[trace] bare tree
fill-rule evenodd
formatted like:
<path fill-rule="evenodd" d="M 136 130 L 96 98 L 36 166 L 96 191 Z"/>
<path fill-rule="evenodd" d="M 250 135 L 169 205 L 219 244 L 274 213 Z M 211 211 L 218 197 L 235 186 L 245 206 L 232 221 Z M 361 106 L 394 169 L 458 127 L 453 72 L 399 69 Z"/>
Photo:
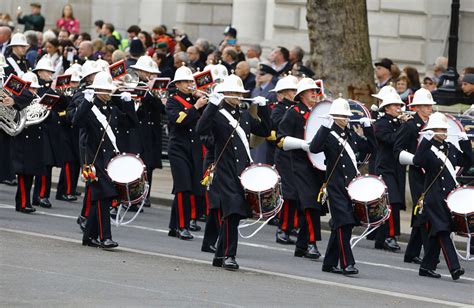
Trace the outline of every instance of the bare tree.
<path fill-rule="evenodd" d="M 370 95 L 375 89 L 373 69 L 369 41 L 366 0 L 307 0 L 307 18 L 311 51 L 310 61 L 317 77 L 322 78 L 330 91 L 336 96 L 340 93 L 345 97 L 368 103 L 372 101 Z"/>

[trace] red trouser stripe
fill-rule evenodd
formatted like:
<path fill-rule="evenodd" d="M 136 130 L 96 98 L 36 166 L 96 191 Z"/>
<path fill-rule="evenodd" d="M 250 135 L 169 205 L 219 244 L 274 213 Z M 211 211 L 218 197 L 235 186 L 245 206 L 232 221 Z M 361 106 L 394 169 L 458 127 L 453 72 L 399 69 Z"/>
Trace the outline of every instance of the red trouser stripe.
<path fill-rule="evenodd" d="M 449 270 L 451 271 L 452 267 L 451 269 L 451 263 L 447 253 L 445 247 L 441 238 L 441 237 L 438 236 L 438 238 L 441 248 L 442 251 L 444 256 Z"/>
<path fill-rule="evenodd" d="M 228 254 L 229 238 L 228 221 L 228 219 L 225 219 L 224 224 L 225 222 L 226 232 L 226 243 L 225 256 L 229 255 Z"/>
<path fill-rule="evenodd" d="M 289 216 L 289 202 L 286 200 L 283 205 L 283 215 L 282 213 L 283 219 L 281 220 L 283 220 L 282 224 L 281 229 L 286 232 L 287 231 Z"/>
<path fill-rule="evenodd" d="M 20 175 L 18 177 L 19 181 L 19 185 L 21 197 L 21 208 L 26 208 L 26 190 L 24 182 L 24 177 Z"/>
<path fill-rule="evenodd" d="M 195 197 L 194 195 L 190 195 L 191 212 L 191 219 L 194 220 L 197 218 L 196 215 L 196 208 Z"/>
<path fill-rule="evenodd" d="M 393 216 L 393 212 L 392 210 L 389 216 L 389 236 L 391 237 L 395 237 L 395 229 Z"/>
<path fill-rule="evenodd" d="M 91 189 L 88 185 L 87 190 L 86 202 L 84 214 L 86 218 L 89 216 L 89 212 L 91 204 Z"/>
<path fill-rule="evenodd" d="M 339 243 L 342 256 L 343 266 L 345 269 L 347 266 L 347 262 L 346 258 L 343 244 L 342 239 L 342 229 L 340 228 L 338 228 L 339 236 Z"/>
<path fill-rule="evenodd" d="M 102 225 L 101 216 L 101 211 L 100 200 L 97 201 L 98 212 L 99 228 L 101 242 L 103 239 Z"/>
<path fill-rule="evenodd" d="M 218 223 L 220 227 L 222 223 L 221 220 L 221 211 L 222 210 L 218 209 L 217 213 Z"/>
<path fill-rule="evenodd" d="M 179 222 L 179 226 L 181 229 L 184 228 L 184 220 L 183 197 L 181 192 L 179 192 L 177 193 L 178 209 L 177 213 L 178 211 Z"/>
<path fill-rule="evenodd" d="M 205 196 L 206 211 L 206 215 L 209 215 L 210 203 L 209 198 L 208 191 L 206 191 Z"/>
<path fill-rule="evenodd" d="M 41 177 L 41 183 L 40 198 L 44 198 L 46 189 L 46 176 L 44 175 L 42 176 Z"/>
<path fill-rule="evenodd" d="M 294 212 L 294 216 L 293 220 L 294 222 L 294 226 L 295 230 L 297 228 L 299 228 L 299 224 L 298 211 L 296 211 Z"/>
<path fill-rule="evenodd" d="M 308 228 L 309 236 L 309 241 L 310 243 L 314 243 L 315 241 L 315 236 L 313 222 L 311 218 L 311 215 L 309 210 L 307 210 L 305 211 Z"/>
<path fill-rule="evenodd" d="M 67 188 L 66 194 L 69 195 L 71 195 L 71 182 L 70 169 L 69 162 L 66 162 L 65 167 L 66 184 Z"/>

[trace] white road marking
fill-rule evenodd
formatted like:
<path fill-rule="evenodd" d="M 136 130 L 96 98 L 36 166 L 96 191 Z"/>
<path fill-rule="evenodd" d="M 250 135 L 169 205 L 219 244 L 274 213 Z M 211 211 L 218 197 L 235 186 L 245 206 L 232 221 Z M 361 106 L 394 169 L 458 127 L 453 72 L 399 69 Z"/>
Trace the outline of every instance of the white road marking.
<path fill-rule="evenodd" d="M 407 271 L 411 272 L 418 273 L 418 269 L 402 267 L 392 265 L 388 264 L 371 262 L 367 261 L 356 260 L 357 263 L 371 266 L 380 267 L 396 270 Z M 295 251 L 290 249 L 285 248 L 253 243 L 243 241 L 239 241 L 239 245 L 278 251 L 288 252 L 292 254 Z M 169 230 L 148 227 L 136 225 L 125 225 L 124 227 L 149 231 L 167 234 Z M 41 211 L 36 211 L 35 213 L 47 216 L 51 216 L 55 217 L 71 219 L 77 219 L 77 217 L 66 215 L 52 213 Z M 9 209 L 15 207 L 10 205 L 4 204 L 0 204 L 0 208 Z M 461 280 L 473 281 L 474 283 L 474 278 L 462 276 Z M 441 274 L 442 277 L 451 278 L 451 275 L 445 274 Z M 195 238 L 203 239 L 203 236 L 199 235 L 194 235 Z M 324 258 L 324 255 L 322 254 L 321 258 Z"/>
<path fill-rule="evenodd" d="M 311 283 L 348 289 L 359 291 L 385 295 L 400 298 L 436 304 L 457 307 L 466 307 L 466 304 L 452 301 L 447 301 L 420 296 L 397 292 L 379 289 L 348 284 L 301 276 L 246 267 L 241 267 L 242 270 L 257 273 L 301 281 Z M 183 261 L 208 265 L 211 265 L 211 262 L 193 258 L 183 257 L 129 248 L 119 247 L 114 250 L 154 256 Z M 0 228 L 0 231 L 9 232 L 26 235 L 63 241 L 66 242 L 75 243 L 79 244 L 81 241 L 69 238 L 42 234 L 25 231 L 4 228 Z M 105 281 L 103 281 L 109 283 L 111 282 Z"/>

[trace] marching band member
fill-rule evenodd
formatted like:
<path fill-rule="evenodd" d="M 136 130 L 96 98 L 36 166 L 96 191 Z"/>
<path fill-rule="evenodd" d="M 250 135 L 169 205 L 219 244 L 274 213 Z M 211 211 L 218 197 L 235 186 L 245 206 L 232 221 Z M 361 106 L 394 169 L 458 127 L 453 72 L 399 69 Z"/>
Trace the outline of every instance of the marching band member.
<path fill-rule="evenodd" d="M 246 201 L 244 191 L 240 181 L 239 176 L 252 161 L 250 155 L 249 142 L 250 132 L 259 136 L 268 136 L 271 128 L 269 114 L 265 98 L 261 97 L 254 98 L 253 103 L 258 105 L 258 115 L 260 120 L 253 118 L 248 111 L 242 112 L 239 107 L 240 100 L 236 98 L 229 98 L 224 96 L 242 97 L 246 91 L 241 80 L 238 76 L 232 74 L 224 78 L 224 82 L 215 87 L 215 92 L 209 96 L 209 104 L 198 123 L 197 130 L 200 136 L 213 136 L 215 147 L 214 157 L 221 157 L 216 166 L 213 181 L 210 188 L 218 194 L 223 216 L 217 248 L 213 261 L 213 266 L 222 267 L 228 270 L 237 270 L 239 266 L 235 259 L 237 253 L 238 233 L 238 226 L 241 219 L 252 216 L 250 207 Z"/>
<path fill-rule="evenodd" d="M 295 98 L 296 104 L 291 108 L 286 111 L 278 127 L 278 146 L 286 151 L 290 151 L 291 160 L 291 164 L 285 167 L 291 169 L 300 207 L 299 210 L 303 218 L 297 240 L 294 255 L 296 257 L 304 257 L 312 259 L 318 259 L 321 255 L 318 249 L 316 242 L 321 240 L 321 226 L 320 217 L 322 213 L 321 205 L 318 202 L 318 194 L 324 179 L 324 173 L 315 169 L 310 161 L 307 153 L 309 146 L 304 140 L 306 122 L 312 109 L 316 106 L 318 96 L 317 91 L 319 88 L 313 79 L 309 78 L 304 78 L 299 81 Z"/>
<path fill-rule="evenodd" d="M 399 251 L 400 247 L 397 242 L 395 236 L 400 235 L 400 210 L 405 208 L 405 188 L 406 166 L 402 165 L 395 159 L 394 154 L 393 147 L 402 122 L 405 122 L 408 118 L 407 114 L 402 114 L 402 107 L 404 103 L 394 88 L 390 86 L 385 86 L 390 90 L 383 97 L 382 102 L 378 109 L 385 114 L 377 120 L 374 127 L 378 146 L 375 163 L 375 173 L 382 177 L 388 189 L 388 199 L 390 203 L 391 212 L 388 220 L 380 227 L 376 231 L 375 249 L 385 249 L 391 251 Z"/>
<path fill-rule="evenodd" d="M 150 187 L 144 206 L 150 206 L 149 195 L 150 195 L 154 168 L 162 168 L 161 157 L 161 136 L 162 132 L 161 121 L 161 115 L 164 111 L 164 107 L 161 99 L 152 95 L 150 91 L 147 91 L 144 98 L 141 99 L 136 111 L 139 122 L 136 130 L 138 133 L 136 140 L 138 151 L 146 166 L 147 170 L 147 177 Z M 141 56 L 135 64 L 130 66 L 137 74 L 140 82 L 138 86 L 147 86 L 147 83 L 157 77 L 160 72 L 156 63 L 150 56 Z"/>
<path fill-rule="evenodd" d="M 439 279 L 441 275 L 435 272 L 440 250 L 442 251 L 453 280 L 457 280 L 464 274 L 464 270 L 460 265 L 453 243 L 450 237 L 452 222 L 451 214 L 445 200 L 450 192 L 458 186 L 454 167 L 458 166 L 469 168 L 472 163 L 472 151 L 470 142 L 465 131 L 459 134 L 461 152 L 451 143 L 446 141 L 449 125 L 446 117 L 443 113 L 436 112 L 431 115 L 427 125 L 423 130 L 423 138 L 417 150 L 413 159 L 414 164 L 426 170 L 425 177 L 422 209 L 431 227 L 425 252 L 419 271 L 419 275 Z"/>
<path fill-rule="evenodd" d="M 168 99 L 166 106 L 166 111 L 168 118 L 169 140 L 168 151 L 173 181 L 173 192 L 175 195 L 173 203 L 169 226 L 169 236 L 176 236 L 183 240 L 188 240 L 193 239 L 193 235 L 189 232 L 191 216 L 191 207 L 196 203 L 196 197 L 200 198 L 204 194 L 204 190 L 200 182 L 202 175 L 202 144 L 199 137 L 196 132 L 195 127 L 197 122 L 201 115 L 202 109 L 207 103 L 207 98 L 203 97 L 196 99 L 192 96 L 194 83 L 193 75 L 190 69 L 185 66 L 181 66 L 176 72 L 173 82 L 176 86 L 177 90 L 176 94 Z"/>
<path fill-rule="evenodd" d="M 7 63 L 8 61 L 9 66 L 5 68 L 5 76 L 12 74 L 16 75 L 21 78 L 31 67 L 25 57 L 27 49 L 28 49 L 29 45 L 26 40 L 25 34 L 17 32 L 13 35 L 11 41 L 9 45 L 11 48 L 11 53 L 6 57 Z"/>
<path fill-rule="evenodd" d="M 352 114 L 349 104 L 345 99 L 340 98 L 333 101 L 329 113 L 330 117 L 317 132 L 310 145 L 310 152 L 315 153 L 324 152 L 326 158 L 327 192 L 331 218 L 330 224 L 331 232 L 322 268 L 323 272 L 340 273 L 347 275 L 358 274 L 358 269 L 354 267 L 355 263 L 350 244 L 350 240 L 353 226 L 358 224 L 354 216 L 352 202 L 346 189 L 351 180 L 359 174 L 355 153 L 370 153 L 374 151 L 376 146 L 374 133 L 369 118 L 361 118 L 360 123 L 364 125 L 363 132 L 355 132 L 348 129 L 349 118 Z M 336 267 L 339 261 L 341 268 Z"/>
<path fill-rule="evenodd" d="M 130 92 L 121 92 L 119 100 L 111 100 L 111 95 L 116 89 L 112 82 L 112 78 L 109 73 L 99 71 L 94 78 L 93 82 L 84 93 L 84 99 L 72 113 L 72 124 L 83 129 L 86 150 L 84 160 L 90 167 L 88 177 L 91 203 L 89 215 L 83 236 L 82 244 L 86 246 L 109 248 L 118 247 L 118 243 L 112 240 L 110 225 L 110 208 L 112 204 L 112 199 L 117 196 L 116 188 L 106 173 L 105 169 L 111 158 L 119 152 L 114 131 L 117 127 L 130 128 L 136 126 L 137 120 Z"/>
<path fill-rule="evenodd" d="M 412 102 L 409 106 L 413 108 L 416 113 L 413 118 L 402 124 L 394 145 L 395 158 L 403 165 L 409 165 L 409 183 L 413 206 L 411 218 L 411 226 L 412 228 L 410 238 L 405 253 L 404 262 L 421 264 L 420 254 L 422 245 L 426 243 L 428 231 L 422 214 L 417 213 L 416 205 L 423 191 L 423 184 L 425 180 L 424 172 L 420 167 L 413 164 L 413 156 L 417 149 L 419 137 L 419 133 L 424 127 L 428 119 L 432 112 L 432 106 L 436 104 L 433 100 L 431 93 L 427 90 L 422 88 L 415 92 Z"/>
<path fill-rule="evenodd" d="M 281 177 L 282 192 L 284 199 L 284 203 L 280 213 L 276 235 L 276 242 L 282 244 L 294 244 L 294 241 L 289 237 L 294 226 L 294 216 L 298 209 L 298 196 L 294 181 L 294 175 L 289 166 L 291 166 L 291 152 L 286 152 L 277 147 L 275 150 L 275 157 L 274 159 L 277 170 Z M 278 127 L 284 115 L 295 103 L 293 100 L 297 90 L 298 80 L 295 76 L 289 75 L 279 80 L 272 91 L 277 93 L 277 98 L 278 102 L 275 106 L 271 113 L 272 129 L 272 133 L 266 140 L 275 139 L 278 134 Z"/>

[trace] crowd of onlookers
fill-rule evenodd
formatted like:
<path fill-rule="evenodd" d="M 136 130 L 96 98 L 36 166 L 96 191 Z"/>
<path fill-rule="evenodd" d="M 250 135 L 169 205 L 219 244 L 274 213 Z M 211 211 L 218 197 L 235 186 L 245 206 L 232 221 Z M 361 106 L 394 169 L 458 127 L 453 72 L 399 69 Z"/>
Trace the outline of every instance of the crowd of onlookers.
<path fill-rule="evenodd" d="M 122 36 L 111 23 L 100 20 L 95 21 L 95 33 L 81 32 L 79 20 L 74 16 L 72 5 L 68 4 L 63 7 L 61 17 L 55 22 L 56 28 L 45 30 L 45 20 L 41 13 L 41 4 L 31 3 L 31 14 L 27 15 L 18 9 L 17 19 L 13 20 L 9 14 L 0 14 L 0 53 L 8 54 L 8 43 L 16 26 L 15 22 L 24 25 L 24 32 L 29 46 L 26 57 L 32 68 L 42 56 L 50 58 L 56 70 L 55 75 L 61 74 L 74 62 L 81 64 L 87 59 L 95 60 L 99 58 L 111 63 L 124 59 L 128 67 L 136 62 L 139 57 L 146 54 L 152 57 L 157 63 L 161 72 L 161 76 L 173 78 L 175 70 L 184 64 L 191 67 L 193 71 L 202 70 L 209 64 L 223 63 L 229 72 L 233 71 L 243 80 L 245 88 L 251 91 L 252 95 L 266 95 L 275 85 L 278 77 L 291 71 L 294 76 L 317 77 L 303 60 L 305 53 L 301 47 L 295 46 L 288 48 L 281 46 L 274 48 L 266 58 L 262 58 L 262 47 L 257 44 L 246 46 L 244 51 L 237 39 L 237 29 L 230 26 L 223 31 L 223 36 L 221 42 L 211 42 L 204 38 L 199 38 L 193 43 L 185 33 L 176 28 L 169 29 L 164 25 L 157 26 L 150 31 L 141 28 L 137 25 L 131 25 L 127 30 L 127 37 Z M 405 102 L 418 88 L 423 87 L 433 91 L 443 83 L 442 75 L 447 70 L 448 62 L 447 57 L 438 57 L 434 63 L 433 72 L 421 79 L 416 67 L 406 66 L 402 70 L 388 58 L 375 63 L 375 72 L 377 87 L 392 83 Z M 467 67 L 461 73 L 461 79 L 464 73 L 474 73 L 474 67 Z M 463 92 L 472 100 L 473 90 Z M 261 66 L 262 61 L 267 65 Z"/>

